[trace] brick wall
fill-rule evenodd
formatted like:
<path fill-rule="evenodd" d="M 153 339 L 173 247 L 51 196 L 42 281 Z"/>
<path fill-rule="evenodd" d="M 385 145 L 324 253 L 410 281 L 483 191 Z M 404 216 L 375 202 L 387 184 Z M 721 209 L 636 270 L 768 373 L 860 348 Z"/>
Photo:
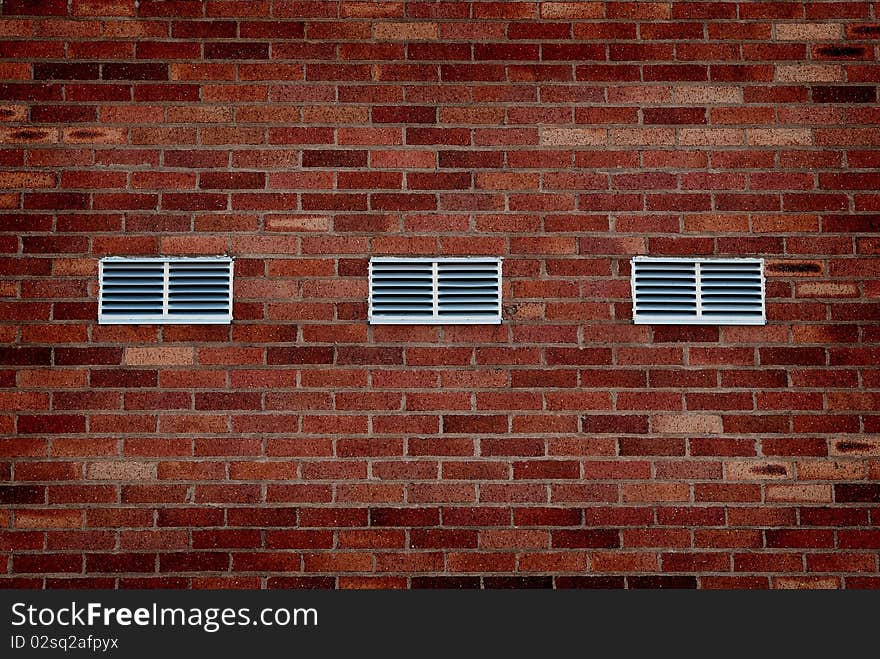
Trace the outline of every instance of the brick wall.
<path fill-rule="evenodd" d="M 877 101 L 880 2 L 389 2 L 4 0 L 0 17 L 0 341 L 0 570 L 3 586 L 182 587 L 877 587 L 880 534 L 880 237 L 880 112 Z M 231 326 L 97 326 L 96 261 L 103 255 L 234 254 L 236 318 Z M 765 327 L 635 326 L 630 321 L 629 259 L 636 255 L 757 255 L 767 259 L 769 323 Z M 368 326 L 366 259 L 378 254 L 487 254 L 504 256 L 504 323 L 499 326 Z"/>

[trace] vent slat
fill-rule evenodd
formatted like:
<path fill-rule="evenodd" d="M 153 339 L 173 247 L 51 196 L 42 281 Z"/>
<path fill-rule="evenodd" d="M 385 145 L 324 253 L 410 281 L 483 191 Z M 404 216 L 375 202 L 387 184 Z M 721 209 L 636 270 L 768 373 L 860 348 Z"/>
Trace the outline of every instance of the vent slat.
<path fill-rule="evenodd" d="M 764 300 L 763 263 L 760 259 L 684 259 L 635 257 L 632 262 L 633 316 L 636 324 L 761 324 L 765 323 Z"/>
<path fill-rule="evenodd" d="M 117 301 L 105 303 L 104 308 L 106 310 L 113 310 L 116 312 L 123 312 L 127 309 L 155 309 L 160 313 L 162 309 L 161 301 L 159 304 L 152 302 L 137 300 L 125 300 L 118 302 Z"/>
<path fill-rule="evenodd" d="M 500 259 L 448 258 L 410 258 L 376 257 L 370 260 L 370 288 L 369 315 L 372 323 L 417 323 L 422 324 L 463 323 L 497 323 L 501 322 Z"/>
<path fill-rule="evenodd" d="M 429 290 L 433 290 L 433 282 L 431 279 L 425 280 L 388 278 L 386 279 L 375 279 L 372 285 L 376 288 L 397 288 L 401 287 L 418 288 Z"/>
<path fill-rule="evenodd" d="M 100 262 L 99 323 L 127 323 L 222 324 L 232 322 L 231 302 L 233 266 L 232 259 L 225 257 L 174 257 L 138 259 L 108 257 Z"/>

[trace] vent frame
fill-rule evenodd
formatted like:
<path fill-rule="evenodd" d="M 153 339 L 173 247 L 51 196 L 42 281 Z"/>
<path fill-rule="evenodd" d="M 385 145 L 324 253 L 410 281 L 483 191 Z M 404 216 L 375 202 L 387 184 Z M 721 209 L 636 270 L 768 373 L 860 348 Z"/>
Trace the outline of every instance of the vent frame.
<path fill-rule="evenodd" d="M 155 324 L 178 325 L 229 325 L 233 319 L 233 300 L 234 258 L 229 256 L 160 256 L 156 257 L 118 256 L 107 256 L 99 260 L 98 303 L 98 325 L 134 325 Z M 123 271 L 127 268 L 131 270 L 142 268 L 151 282 L 144 284 L 145 290 L 134 295 L 150 296 L 142 300 L 115 300 L 121 306 L 126 302 L 140 303 L 151 312 L 137 312 L 120 306 L 116 312 L 107 307 L 115 302 L 109 298 L 108 286 L 114 286 L 112 270 Z M 180 286 L 179 280 L 188 278 L 185 274 L 188 267 L 204 264 L 207 275 L 191 285 L 201 285 L 202 291 L 186 292 L 186 288 L 175 293 L 173 286 Z M 185 312 L 186 307 L 191 307 L 193 311 Z"/>
<path fill-rule="evenodd" d="M 502 324 L 502 257 L 494 256 L 426 257 L 394 256 L 370 257 L 368 276 L 369 297 L 368 304 L 368 322 L 374 325 L 397 324 L 430 325 L 459 325 Z M 387 309 L 383 313 L 382 305 L 395 306 L 391 301 L 384 303 L 377 300 L 377 289 L 383 273 L 393 273 L 395 266 L 399 267 L 413 266 L 410 288 L 421 292 L 415 294 L 416 299 L 411 304 L 401 303 L 397 306 L 412 306 L 408 313 L 402 312 L 396 314 Z M 474 270 L 479 274 L 484 273 L 488 276 L 474 277 L 484 283 L 478 288 L 491 289 L 473 293 L 472 306 L 483 307 L 479 309 L 468 309 L 467 297 L 472 294 L 456 295 L 450 289 L 467 287 L 455 282 L 454 272 L 465 272 L 463 266 L 474 266 L 478 265 L 490 266 L 484 271 Z M 395 288 L 392 277 L 388 277 L 388 295 L 393 295 Z M 450 269 L 449 275 L 445 279 L 443 269 Z M 463 308 L 461 314 L 454 311 L 456 306 Z M 491 279 L 491 285 L 484 284 Z"/>
<path fill-rule="evenodd" d="M 731 257 L 670 257 L 636 256 L 631 259 L 631 288 L 633 324 L 669 325 L 766 325 L 766 278 L 763 258 Z M 643 266 L 652 264 L 693 265 L 693 310 L 677 314 L 673 312 L 640 311 L 638 297 L 643 288 L 636 280 L 644 271 Z M 715 312 L 706 313 L 704 309 L 707 305 L 705 289 L 705 273 L 713 271 L 713 266 L 733 266 L 748 270 L 748 286 L 754 290 L 745 295 L 751 303 L 741 302 L 742 311 L 727 309 L 728 313 Z M 690 303 L 683 299 L 680 303 L 683 307 Z M 688 281 L 686 273 L 681 281 Z M 683 284 L 684 289 L 690 288 Z"/>

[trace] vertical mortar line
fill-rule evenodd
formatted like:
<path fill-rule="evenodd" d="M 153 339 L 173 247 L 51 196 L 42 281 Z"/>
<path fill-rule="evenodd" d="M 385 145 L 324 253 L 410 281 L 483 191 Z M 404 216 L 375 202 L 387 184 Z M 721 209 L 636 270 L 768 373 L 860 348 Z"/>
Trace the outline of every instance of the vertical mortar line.
<path fill-rule="evenodd" d="M 163 263 L 163 273 L 162 304 L 162 315 L 167 317 L 168 313 L 170 286 L 170 262 L 166 259 Z"/>
<path fill-rule="evenodd" d="M 434 319 L 439 319 L 439 266 L 438 261 L 434 260 L 431 265 L 432 265 L 432 314 Z"/>

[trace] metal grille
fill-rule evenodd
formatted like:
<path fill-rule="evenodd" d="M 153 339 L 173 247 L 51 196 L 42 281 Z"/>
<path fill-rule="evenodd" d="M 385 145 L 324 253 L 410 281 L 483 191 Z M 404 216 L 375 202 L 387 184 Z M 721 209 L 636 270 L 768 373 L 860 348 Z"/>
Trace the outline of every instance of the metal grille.
<path fill-rule="evenodd" d="M 497 324 L 501 322 L 501 259 L 480 257 L 438 258 L 374 257 L 370 262 L 370 290 L 369 313 L 370 322 L 376 324 Z"/>
<path fill-rule="evenodd" d="M 174 257 L 142 258 L 108 257 L 101 260 L 99 267 L 99 324 L 229 324 L 232 319 L 233 260 L 227 257 Z"/>
<path fill-rule="evenodd" d="M 766 323 L 763 259 L 707 259 L 635 257 L 632 262 L 633 315 L 635 324 L 717 324 L 761 325 Z"/>

